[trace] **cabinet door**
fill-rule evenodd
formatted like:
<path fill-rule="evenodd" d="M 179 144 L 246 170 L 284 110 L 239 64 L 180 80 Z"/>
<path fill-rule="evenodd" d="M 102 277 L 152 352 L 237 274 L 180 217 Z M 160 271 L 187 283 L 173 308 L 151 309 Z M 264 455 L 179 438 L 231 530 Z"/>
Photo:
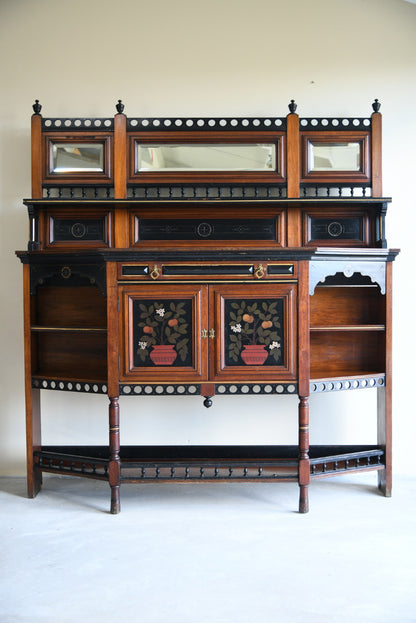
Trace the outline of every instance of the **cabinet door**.
<path fill-rule="evenodd" d="M 295 380 L 297 371 L 296 345 L 297 341 L 297 328 L 296 283 L 281 284 L 227 285 L 210 287 L 210 325 L 215 329 L 215 339 L 210 340 L 214 352 L 210 352 L 210 379 L 214 381 L 249 381 Z"/>
<path fill-rule="evenodd" d="M 207 339 L 201 339 L 202 331 L 207 325 L 207 287 L 203 285 L 186 285 L 177 285 L 125 286 L 120 289 L 121 304 L 120 317 L 120 335 L 122 335 L 120 381 L 175 382 L 197 382 L 207 377 Z"/>

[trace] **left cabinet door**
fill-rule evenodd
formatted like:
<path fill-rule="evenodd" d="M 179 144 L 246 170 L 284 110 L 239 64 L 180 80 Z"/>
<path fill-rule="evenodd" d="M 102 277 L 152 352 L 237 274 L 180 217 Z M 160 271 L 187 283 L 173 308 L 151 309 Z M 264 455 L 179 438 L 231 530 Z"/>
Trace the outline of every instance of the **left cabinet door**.
<path fill-rule="evenodd" d="M 121 286 L 119 290 L 120 312 L 119 318 L 121 342 L 120 382 L 155 382 L 168 381 L 172 383 L 200 382 L 206 379 L 208 366 L 207 311 L 207 287 L 203 285 L 162 285 L 142 285 Z"/>

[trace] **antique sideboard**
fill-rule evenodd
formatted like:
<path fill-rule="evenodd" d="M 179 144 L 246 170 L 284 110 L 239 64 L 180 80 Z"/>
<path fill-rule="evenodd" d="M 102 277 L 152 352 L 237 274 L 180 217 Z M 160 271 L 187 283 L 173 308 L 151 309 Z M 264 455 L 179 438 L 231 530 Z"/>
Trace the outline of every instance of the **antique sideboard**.
<path fill-rule="evenodd" d="M 233 481 L 294 481 L 300 486 L 299 512 L 308 512 L 308 486 L 312 480 L 350 472 L 377 471 L 379 488 L 389 497 L 392 483 L 391 424 L 392 263 L 399 251 L 386 248 L 385 217 L 389 199 L 382 196 L 380 103 L 376 100 L 369 118 L 299 118 L 293 99 L 287 116 L 279 118 L 129 118 L 120 99 L 113 118 L 44 118 L 36 100 L 31 125 L 32 197 L 26 200 L 30 226 L 29 250 L 16 252 L 23 265 L 28 494 L 32 497 L 40 491 L 43 471 L 108 481 L 111 489 L 111 513 L 120 511 L 120 485 L 124 482 Z M 164 396 L 166 400 L 201 395 L 201 406 L 210 407 L 217 396 L 251 395 L 266 395 L 298 395 L 298 445 L 120 446 L 119 397 Z M 44 390 L 109 395 L 109 441 L 107 446 L 44 446 L 41 437 L 41 394 Z M 311 394 L 358 391 L 377 391 L 377 437 L 372 445 L 315 446 L 309 444 L 309 398 Z"/>

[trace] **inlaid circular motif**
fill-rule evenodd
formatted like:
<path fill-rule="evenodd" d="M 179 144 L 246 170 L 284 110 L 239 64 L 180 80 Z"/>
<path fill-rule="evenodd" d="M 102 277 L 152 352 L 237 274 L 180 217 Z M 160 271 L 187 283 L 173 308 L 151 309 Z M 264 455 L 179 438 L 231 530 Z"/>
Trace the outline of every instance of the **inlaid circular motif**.
<path fill-rule="evenodd" d="M 199 236 L 205 238 L 209 237 L 212 234 L 213 230 L 212 226 L 208 223 L 206 222 L 201 222 L 197 227 L 196 231 Z"/>
<path fill-rule="evenodd" d="M 343 230 L 342 224 L 336 221 L 334 221 L 329 224 L 327 228 L 328 234 L 332 237 L 338 237 L 342 234 Z"/>
<path fill-rule="evenodd" d="M 76 222 L 71 228 L 71 232 L 72 236 L 79 239 L 82 238 L 86 235 L 87 231 L 87 230 L 84 224 L 82 223 Z"/>

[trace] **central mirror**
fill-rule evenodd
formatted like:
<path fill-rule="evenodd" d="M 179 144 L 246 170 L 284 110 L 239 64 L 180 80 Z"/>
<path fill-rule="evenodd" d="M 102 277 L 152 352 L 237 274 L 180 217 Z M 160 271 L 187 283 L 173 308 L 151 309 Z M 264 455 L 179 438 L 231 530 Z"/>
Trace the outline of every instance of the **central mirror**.
<path fill-rule="evenodd" d="M 310 141 L 308 147 L 308 155 L 309 171 L 361 171 L 361 151 L 359 142 L 333 143 L 314 142 Z"/>
<path fill-rule="evenodd" d="M 156 171 L 163 172 L 206 171 L 276 171 L 277 167 L 276 150 L 276 145 L 271 143 L 259 144 L 146 144 L 136 143 L 136 173 Z"/>

